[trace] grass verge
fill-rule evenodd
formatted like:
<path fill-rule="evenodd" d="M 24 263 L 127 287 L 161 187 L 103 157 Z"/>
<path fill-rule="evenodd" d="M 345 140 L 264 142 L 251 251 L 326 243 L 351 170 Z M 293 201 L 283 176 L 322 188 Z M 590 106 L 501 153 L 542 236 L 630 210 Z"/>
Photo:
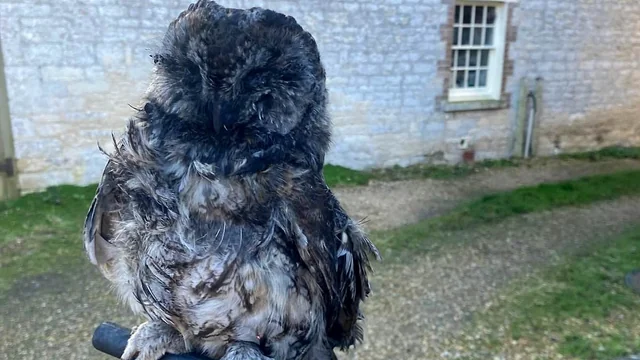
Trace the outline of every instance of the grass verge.
<path fill-rule="evenodd" d="M 324 175 L 326 183 L 329 187 L 342 186 L 354 186 L 367 185 L 373 177 L 370 173 L 351 169 L 345 167 L 334 165 L 324 165 Z"/>
<path fill-rule="evenodd" d="M 484 160 L 471 165 L 462 164 L 453 166 L 443 165 L 431 165 L 421 164 L 404 167 L 397 166 L 388 168 L 365 171 L 358 171 L 334 165 L 325 165 L 325 178 L 329 186 L 344 186 L 367 185 L 371 180 L 386 181 L 392 181 L 431 178 L 436 179 L 451 179 L 460 178 L 484 171 L 499 168 L 514 167 L 546 161 L 554 157 L 527 160 L 519 159 Z M 618 159 L 640 159 L 640 147 L 619 147 L 615 146 L 601 149 L 597 151 L 558 155 L 558 158 L 574 160 L 591 161 Z"/>
<path fill-rule="evenodd" d="M 26 195 L 14 201 L 0 203 L 0 294 L 11 286 L 15 279 L 26 276 L 66 270 L 85 261 L 81 239 L 83 221 L 95 191 L 95 186 L 80 187 L 74 186 L 60 186 L 51 188 L 44 192 Z"/>
<path fill-rule="evenodd" d="M 512 191 L 484 196 L 457 207 L 449 214 L 392 230 L 380 232 L 373 234 L 380 248 L 387 250 L 405 250 L 414 251 L 432 247 L 435 241 L 424 241 L 438 236 L 442 232 L 459 230 L 482 224 L 493 223 L 513 216 L 549 210 L 560 207 L 584 205 L 599 201 L 616 199 L 623 196 L 640 195 L 640 171 L 626 171 L 612 174 L 593 176 L 556 183 L 543 184 L 530 187 L 525 187 Z"/>
<path fill-rule="evenodd" d="M 624 285 L 624 278 L 626 273 L 640 266 L 640 227 L 619 238 L 584 250 L 578 255 L 570 257 L 562 264 L 546 270 L 534 278 L 513 286 L 504 299 L 477 318 L 469 334 L 487 334 L 487 336 L 458 339 L 462 343 L 481 349 L 485 356 L 500 354 L 513 358 L 558 358 L 608 360 L 640 352 L 640 296 Z"/>
<path fill-rule="evenodd" d="M 324 169 L 325 180 L 330 187 L 339 186 L 350 186 L 367 185 L 371 180 L 384 181 L 394 181 L 429 178 L 436 179 L 452 179 L 465 177 L 482 171 L 495 168 L 514 167 L 519 166 L 520 161 L 503 159 L 501 160 L 486 160 L 470 165 L 463 164 L 451 166 L 447 165 L 433 165 L 419 164 L 406 167 L 396 166 L 388 168 L 368 170 L 369 171 L 358 171 L 335 165 L 326 165 Z"/>
<path fill-rule="evenodd" d="M 581 160 L 587 160 L 596 161 L 604 159 L 640 159 L 640 147 L 627 147 L 614 146 L 610 147 L 607 147 L 597 151 L 585 152 L 570 154 L 566 154 L 560 155 L 560 158 L 576 159 Z"/>

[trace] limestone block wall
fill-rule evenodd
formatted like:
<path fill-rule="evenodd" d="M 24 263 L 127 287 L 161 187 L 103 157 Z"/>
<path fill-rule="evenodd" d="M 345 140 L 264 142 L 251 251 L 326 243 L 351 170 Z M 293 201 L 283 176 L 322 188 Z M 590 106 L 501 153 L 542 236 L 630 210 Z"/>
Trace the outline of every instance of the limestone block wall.
<path fill-rule="evenodd" d="M 326 161 L 358 169 L 423 162 L 459 162 L 462 155 L 457 145 L 460 137 L 470 137 L 480 159 L 510 156 L 515 131 L 518 85 L 521 77 L 543 77 L 544 85 L 539 133 L 540 154 L 588 149 L 611 144 L 640 144 L 638 113 L 640 102 L 640 2 L 629 0 L 610 2 L 587 0 L 521 0 L 511 4 L 514 32 L 507 56 L 512 63 L 512 75 L 506 77 L 505 92 L 511 94 L 508 107 L 498 110 L 444 113 L 437 102 L 445 92 L 441 67 L 448 50 L 441 34 L 450 17 L 453 0 L 219 0 L 222 5 L 233 7 L 263 6 L 293 15 L 317 40 L 327 70 L 334 130 L 333 147 Z M 109 144 L 111 132 L 119 132 L 132 112 L 128 104 L 136 105 L 146 87 L 152 67 L 150 55 L 169 22 L 189 4 L 190 0 L 0 0 L 0 29 L 15 146 L 22 190 L 29 191 L 60 183 L 86 184 L 98 181 L 105 159 L 97 150 L 96 143 Z"/>
<path fill-rule="evenodd" d="M 541 115 L 538 153 L 546 155 L 562 152 L 583 151 L 610 145 L 640 146 L 640 2 L 634 0 L 600 1 L 581 0 L 561 1 L 528 0 L 521 2 L 514 12 L 514 22 L 518 24 L 518 38 L 511 51 L 515 66 L 514 81 L 524 76 L 543 78 L 544 93 L 541 102 Z"/>

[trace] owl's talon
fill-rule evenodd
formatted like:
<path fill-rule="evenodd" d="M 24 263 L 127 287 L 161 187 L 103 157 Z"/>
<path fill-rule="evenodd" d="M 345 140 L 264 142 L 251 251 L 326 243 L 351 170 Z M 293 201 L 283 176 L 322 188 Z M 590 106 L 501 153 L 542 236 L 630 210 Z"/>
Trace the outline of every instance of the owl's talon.
<path fill-rule="evenodd" d="M 123 360 L 157 360 L 167 353 L 179 354 L 186 352 L 185 344 L 183 338 L 177 331 L 166 324 L 159 321 L 150 321 L 142 324 L 132 329 L 132 334 L 128 341 L 124 352 L 121 358 Z"/>

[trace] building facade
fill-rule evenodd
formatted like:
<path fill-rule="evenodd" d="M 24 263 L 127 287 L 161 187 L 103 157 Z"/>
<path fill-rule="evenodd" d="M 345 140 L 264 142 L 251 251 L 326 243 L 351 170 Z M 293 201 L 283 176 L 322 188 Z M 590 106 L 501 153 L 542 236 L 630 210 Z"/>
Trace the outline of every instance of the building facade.
<path fill-rule="evenodd" d="M 529 114 L 535 119 L 530 150 L 538 155 L 594 149 L 610 145 L 640 145 L 640 2 L 636 0 L 498 0 L 220 0 L 221 5 L 241 8 L 261 6 L 289 14 L 316 37 L 327 72 L 334 132 L 328 162 L 359 169 L 426 162 L 460 162 L 464 151 L 472 148 L 476 159 L 505 157 L 522 154 Z M 105 160 L 95 143 L 110 144 L 111 133 L 120 131 L 140 99 L 148 83 L 153 64 L 150 56 L 169 22 L 191 2 L 187 0 L 43 0 L 26 1 L 0 0 L 0 34 L 12 137 L 20 188 L 27 192 L 60 183 L 86 184 L 98 181 Z"/>

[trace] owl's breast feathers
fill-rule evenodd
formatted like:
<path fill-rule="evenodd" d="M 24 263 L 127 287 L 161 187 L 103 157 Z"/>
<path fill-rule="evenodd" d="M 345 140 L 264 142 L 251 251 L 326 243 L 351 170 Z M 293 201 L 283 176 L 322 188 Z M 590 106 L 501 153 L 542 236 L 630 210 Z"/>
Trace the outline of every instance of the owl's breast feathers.
<path fill-rule="evenodd" d="M 135 309 L 154 319 L 160 319 L 173 326 L 194 343 L 207 347 L 212 354 L 220 351 L 229 340 L 257 341 L 270 353 L 285 355 L 303 351 L 318 341 L 327 343 L 332 347 L 347 347 L 362 339 L 359 304 L 369 293 L 367 274 L 370 256 L 377 256 L 377 250 L 344 211 L 325 183 L 320 172 L 300 169 L 285 163 L 273 165 L 254 173 L 238 171 L 236 175 L 219 176 L 215 164 L 208 164 L 159 149 L 143 115 L 132 122 L 110 158 L 85 223 L 84 243 L 88 256 L 116 286 L 120 295 Z M 224 159 L 238 169 L 249 163 L 245 158 Z"/>

